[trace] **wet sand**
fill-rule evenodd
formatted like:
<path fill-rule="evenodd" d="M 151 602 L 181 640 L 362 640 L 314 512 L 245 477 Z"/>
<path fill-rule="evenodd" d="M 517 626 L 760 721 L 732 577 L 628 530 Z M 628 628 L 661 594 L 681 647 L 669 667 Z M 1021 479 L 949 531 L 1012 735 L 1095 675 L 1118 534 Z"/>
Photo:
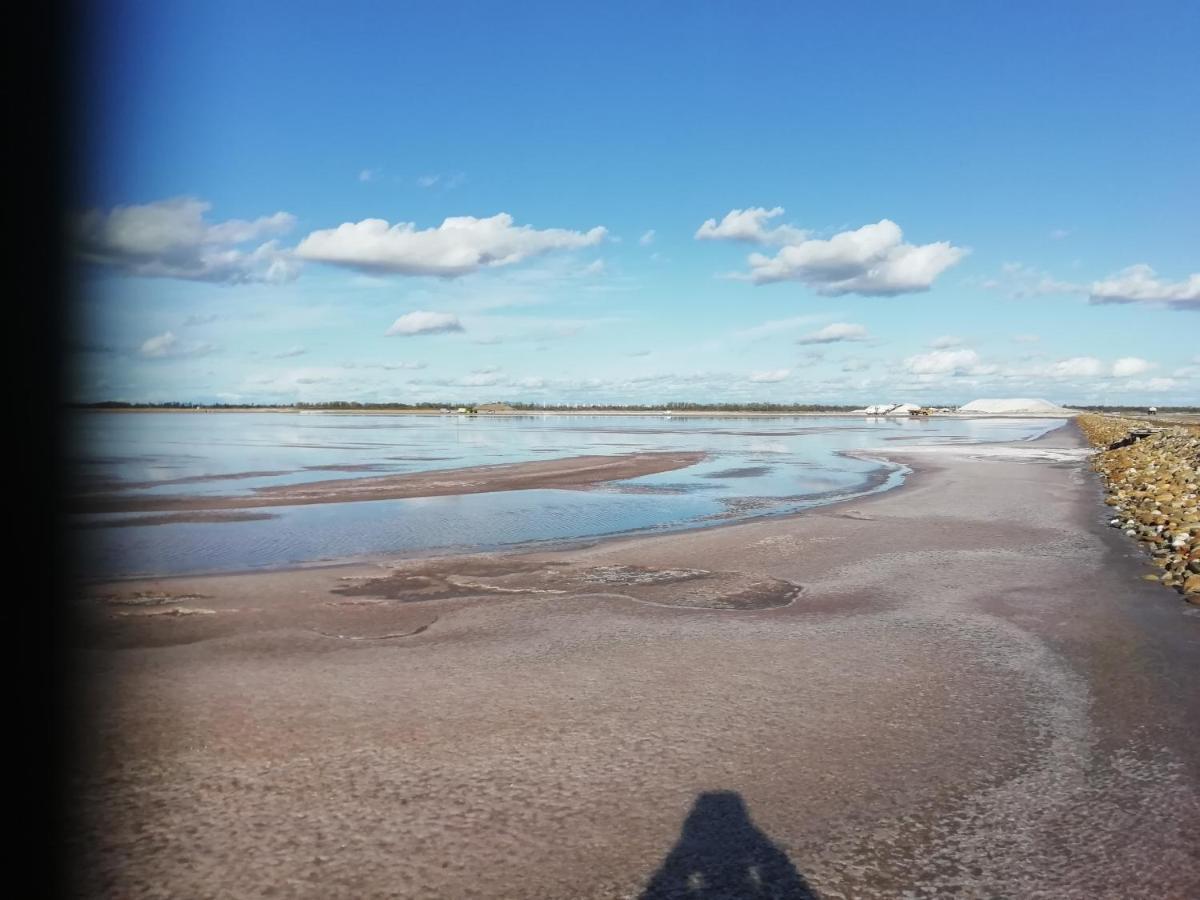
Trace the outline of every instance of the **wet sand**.
<path fill-rule="evenodd" d="M 699 896 L 1178 898 L 1200 896 L 1200 610 L 1145 581 L 1141 552 L 1106 525 L 1099 484 L 1076 455 L 1026 452 L 1083 447 L 1072 426 L 1005 452 L 887 452 L 915 470 L 903 488 L 800 514 L 683 533 L 613 540 L 567 551 L 385 562 L 268 573 L 147 580 L 95 588 L 84 602 L 91 624 L 81 637 L 92 766 L 78 773 L 84 893 L 90 896 L 644 898 Z"/>
<path fill-rule="evenodd" d="M 72 512 L 96 513 L 222 510 L 398 499 L 549 488 L 585 488 L 607 481 L 627 479 L 683 468 L 699 462 L 707 455 L 701 452 L 649 451 L 607 456 L 584 456 L 412 473 L 329 480 L 259 488 L 248 494 L 225 496 L 185 495 L 180 496 L 105 494 L 87 494 L 75 497 L 68 506 Z M 155 520 L 145 520 L 137 524 L 153 524 Z"/>

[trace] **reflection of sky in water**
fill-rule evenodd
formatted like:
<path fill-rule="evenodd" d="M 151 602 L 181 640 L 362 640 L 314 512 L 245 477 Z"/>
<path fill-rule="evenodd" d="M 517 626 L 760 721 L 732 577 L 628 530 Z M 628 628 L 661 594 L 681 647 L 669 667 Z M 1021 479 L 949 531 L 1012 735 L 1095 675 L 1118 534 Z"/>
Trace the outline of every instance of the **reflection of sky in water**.
<path fill-rule="evenodd" d="M 711 456 L 693 467 L 603 485 L 593 492 L 540 490 L 416 499 L 273 508 L 270 520 L 87 529 L 88 569 L 98 573 L 174 572 L 228 570 L 385 553 L 488 547 L 661 528 L 675 528 L 795 510 L 880 486 L 889 475 L 878 463 L 840 455 L 844 452 L 910 443 L 1021 440 L 1062 424 L 1060 420 L 868 419 L 861 417 L 693 418 L 584 416 L 474 417 L 359 416 L 267 413 L 259 414 L 86 413 L 77 418 L 81 478 L 107 487 L 132 483 L 131 493 L 234 494 L 269 485 L 463 467 L 592 454 L 620 454 L 640 450 L 701 450 Z M 312 467 L 371 467 L 348 472 Z M 247 472 L 280 473 L 240 478 L 228 477 Z"/>

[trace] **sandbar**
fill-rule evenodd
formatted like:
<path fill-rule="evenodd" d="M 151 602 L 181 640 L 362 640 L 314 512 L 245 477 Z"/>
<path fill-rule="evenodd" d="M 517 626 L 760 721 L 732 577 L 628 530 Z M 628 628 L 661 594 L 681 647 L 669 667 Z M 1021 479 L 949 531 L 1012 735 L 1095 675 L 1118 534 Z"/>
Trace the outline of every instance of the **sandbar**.
<path fill-rule="evenodd" d="M 705 452 L 661 451 L 610 455 L 593 455 L 401 474 L 324 480 L 299 484 L 264 487 L 242 495 L 215 496 L 199 495 L 134 495 L 118 493 L 80 495 L 69 501 L 68 508 L 73 513 L 95 513 L 221 510 L 397 499 L 546 488 L 579 489 L 610 481 L 627 479 L 679 469 L 704 460 Z"/>

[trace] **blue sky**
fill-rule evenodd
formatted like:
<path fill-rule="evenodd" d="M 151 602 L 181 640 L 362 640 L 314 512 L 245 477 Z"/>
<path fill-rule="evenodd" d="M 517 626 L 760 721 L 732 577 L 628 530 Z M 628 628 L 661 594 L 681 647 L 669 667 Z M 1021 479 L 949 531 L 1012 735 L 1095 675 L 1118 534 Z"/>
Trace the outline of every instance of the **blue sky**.
<path fill-rule="evenodd" d="M 341 399 L 664 403 L 674 401 L 963 402 L 983 396 L 1040 396 L 1057 402 L 1200 403 L 1200 165 L 1200 84 L 1194 64 L 1200 14 L 1188 3 L 516 4 L 208 3 L 113 2 L 93 14 L 91 55 L 79 73 L 81 196 L 70 221 L 83 291 L 70 351 L 78 363 L 78 399 L 282 402 Z"/>

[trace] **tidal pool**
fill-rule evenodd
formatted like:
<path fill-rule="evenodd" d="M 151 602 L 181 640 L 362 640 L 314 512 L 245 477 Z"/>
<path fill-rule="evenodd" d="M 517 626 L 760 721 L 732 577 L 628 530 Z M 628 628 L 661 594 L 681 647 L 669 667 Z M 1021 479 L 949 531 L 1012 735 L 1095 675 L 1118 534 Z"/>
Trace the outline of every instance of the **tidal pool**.
<path fill-rule="evenodd" d="M 707 459 L 688 468 L 605 484 L 595 490 L 536 490 L 271 508 L 268 517 L 245 520 L 113 526 L 132 514 L 74 516 L 81 537 L 83 574 L 98 577 L 231 571 L 377 556 L 499 548 L 635 532 L 687 528 L 791 512 L 895 486 L 904 476 L 899 468 L 846 453 L 909 443 L 968 443 L 1032 439 L 1063 423 L 1047 419 L 906 419 L 784 416 L 765 418 L 529 415 L 493 417 L 317 414 L 313 413 L 85 413 L 74 417 L 76 455 L 72 470 L 78 489 L 135 494 L 244 494 L 260 487 L 375 474 L 396 474 L 594 454 L 620 454 L 638 451 L 705 451 Z"/>

